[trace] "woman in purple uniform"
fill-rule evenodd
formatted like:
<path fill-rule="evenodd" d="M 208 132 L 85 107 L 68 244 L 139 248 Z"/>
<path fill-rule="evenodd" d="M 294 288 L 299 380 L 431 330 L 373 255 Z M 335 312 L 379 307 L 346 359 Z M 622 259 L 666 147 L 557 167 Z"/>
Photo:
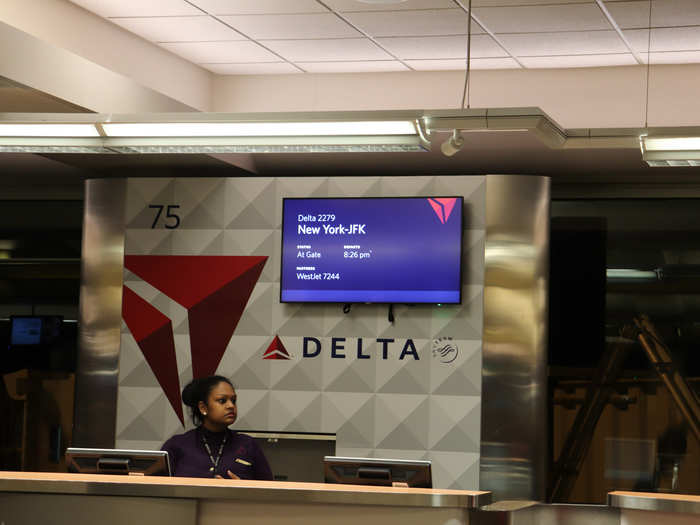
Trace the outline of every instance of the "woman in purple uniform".
<path fill-rule="evenodd" d="M 236 393 L 234 387 L 227 378 L 220 376 L 211 376 L 194 380 L 185 387 L 182 393 L 183 402 L 191 409 L 193 422 L 196 428 L 183 434 L 173 436 L 163 444 L 162 449 L 168 452 L 173 477 L 210 477 L 240 479 L 272 480 L 272 474 L 268 463 L 263 453 L 251 437 L 227 429 L 237 418 Z"/>

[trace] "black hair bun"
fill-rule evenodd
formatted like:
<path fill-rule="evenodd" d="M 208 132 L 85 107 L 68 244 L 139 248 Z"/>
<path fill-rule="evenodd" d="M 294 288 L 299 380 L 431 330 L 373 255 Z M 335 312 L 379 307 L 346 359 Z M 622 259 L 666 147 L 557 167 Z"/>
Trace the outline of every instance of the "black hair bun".
<path fill-rule="evenodd" d="M 201 379 L 194 379 L 189 383 L 185 386 L 182 392 L 182 397 L 183 403 L 187 406 L 191 408 L 195 408 L 197 406 L 201 396 L 199 391 L 201 386 Z"/>

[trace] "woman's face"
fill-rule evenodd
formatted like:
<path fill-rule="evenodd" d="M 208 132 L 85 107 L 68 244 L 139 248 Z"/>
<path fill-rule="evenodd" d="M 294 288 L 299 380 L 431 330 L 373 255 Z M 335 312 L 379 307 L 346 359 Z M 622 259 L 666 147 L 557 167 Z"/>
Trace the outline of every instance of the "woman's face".
<path fill-rule="evenodd" d="M 237 408 L 236 404 L 237 398 L 235 391 L 231 385 L 222 381 L 213 387 L 209 394 L 206 405 L 200 402 L 200 410 L 203 416 L 205 426 L 222 429 L 229 426 L 235 422 L 237 415 Z"/>

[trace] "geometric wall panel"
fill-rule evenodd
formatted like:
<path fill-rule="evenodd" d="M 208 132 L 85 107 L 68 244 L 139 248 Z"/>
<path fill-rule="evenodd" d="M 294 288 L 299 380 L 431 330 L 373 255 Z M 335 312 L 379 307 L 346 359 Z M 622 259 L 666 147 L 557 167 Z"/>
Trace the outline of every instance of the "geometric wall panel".
<path fill-rule="evenodd" d="M 216 372 L 231 379 L 238 393 L 238 420 L 233 428 L 255 431 L 335 433 L 337 454 L 432 460 L 434 487 L 478 489 L 484 272 L 485 176 L 340 177 L 181 179 L 130 179 L 127 184 L 124 282 L 133 295 L 172 322 L 175 359 L 168 366 L 180 389 L 191 378 Z M 279 291 L 282 198 L 289 197 L 464 196 L 464 243 L 462 305 L 394 305 L 394 323 L 388 321 L 386 305 L 356 305 L 345 315 L 341 305 L 280 304 Z M 182 422 L 170 394 L 166 396 L 157 372 L 150 366 L 129 323 L 122 329 L 122 365 L 119 374 L 117 446 L 130 445 L 158 449 L 166 438 L 191 426 L 189 421 Z M 153 227 L 153 204 L 175 204 L 182 224 L 177 228 Z M 447 340 L 456 350 L 445 357 L 439 348 Z"/>

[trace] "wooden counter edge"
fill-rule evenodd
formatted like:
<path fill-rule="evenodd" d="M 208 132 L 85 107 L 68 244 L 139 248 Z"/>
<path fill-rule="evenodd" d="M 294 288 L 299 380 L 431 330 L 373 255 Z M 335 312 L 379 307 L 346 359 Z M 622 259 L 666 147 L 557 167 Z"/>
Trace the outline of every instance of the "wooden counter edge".
<path fill-rule="evenodd" d="M 700 514 L 700 496 L 694 495 L 663 493 L 634 492 L 630 491 L 614 491 L 607 494 L 607 502 L 608 506 L 621 509 L 640 510 L 675 513 L 696 514 Z"/>
<path fill-rule="evenodd" d="M 222 499 L 295 503 L 321 503 L 408 506 L 415 507 L 459 507 L 467 509 L 475 509 L 491 502 L 491 493 L 487 491 L 468 491 L 444 489 L 428 489 L 288 482 L 191 478 L 181 478 L 26 472 L 0 472 L 0 492 L 18 492 L 101 495 L 185 498 L 192 499 Z"/>

